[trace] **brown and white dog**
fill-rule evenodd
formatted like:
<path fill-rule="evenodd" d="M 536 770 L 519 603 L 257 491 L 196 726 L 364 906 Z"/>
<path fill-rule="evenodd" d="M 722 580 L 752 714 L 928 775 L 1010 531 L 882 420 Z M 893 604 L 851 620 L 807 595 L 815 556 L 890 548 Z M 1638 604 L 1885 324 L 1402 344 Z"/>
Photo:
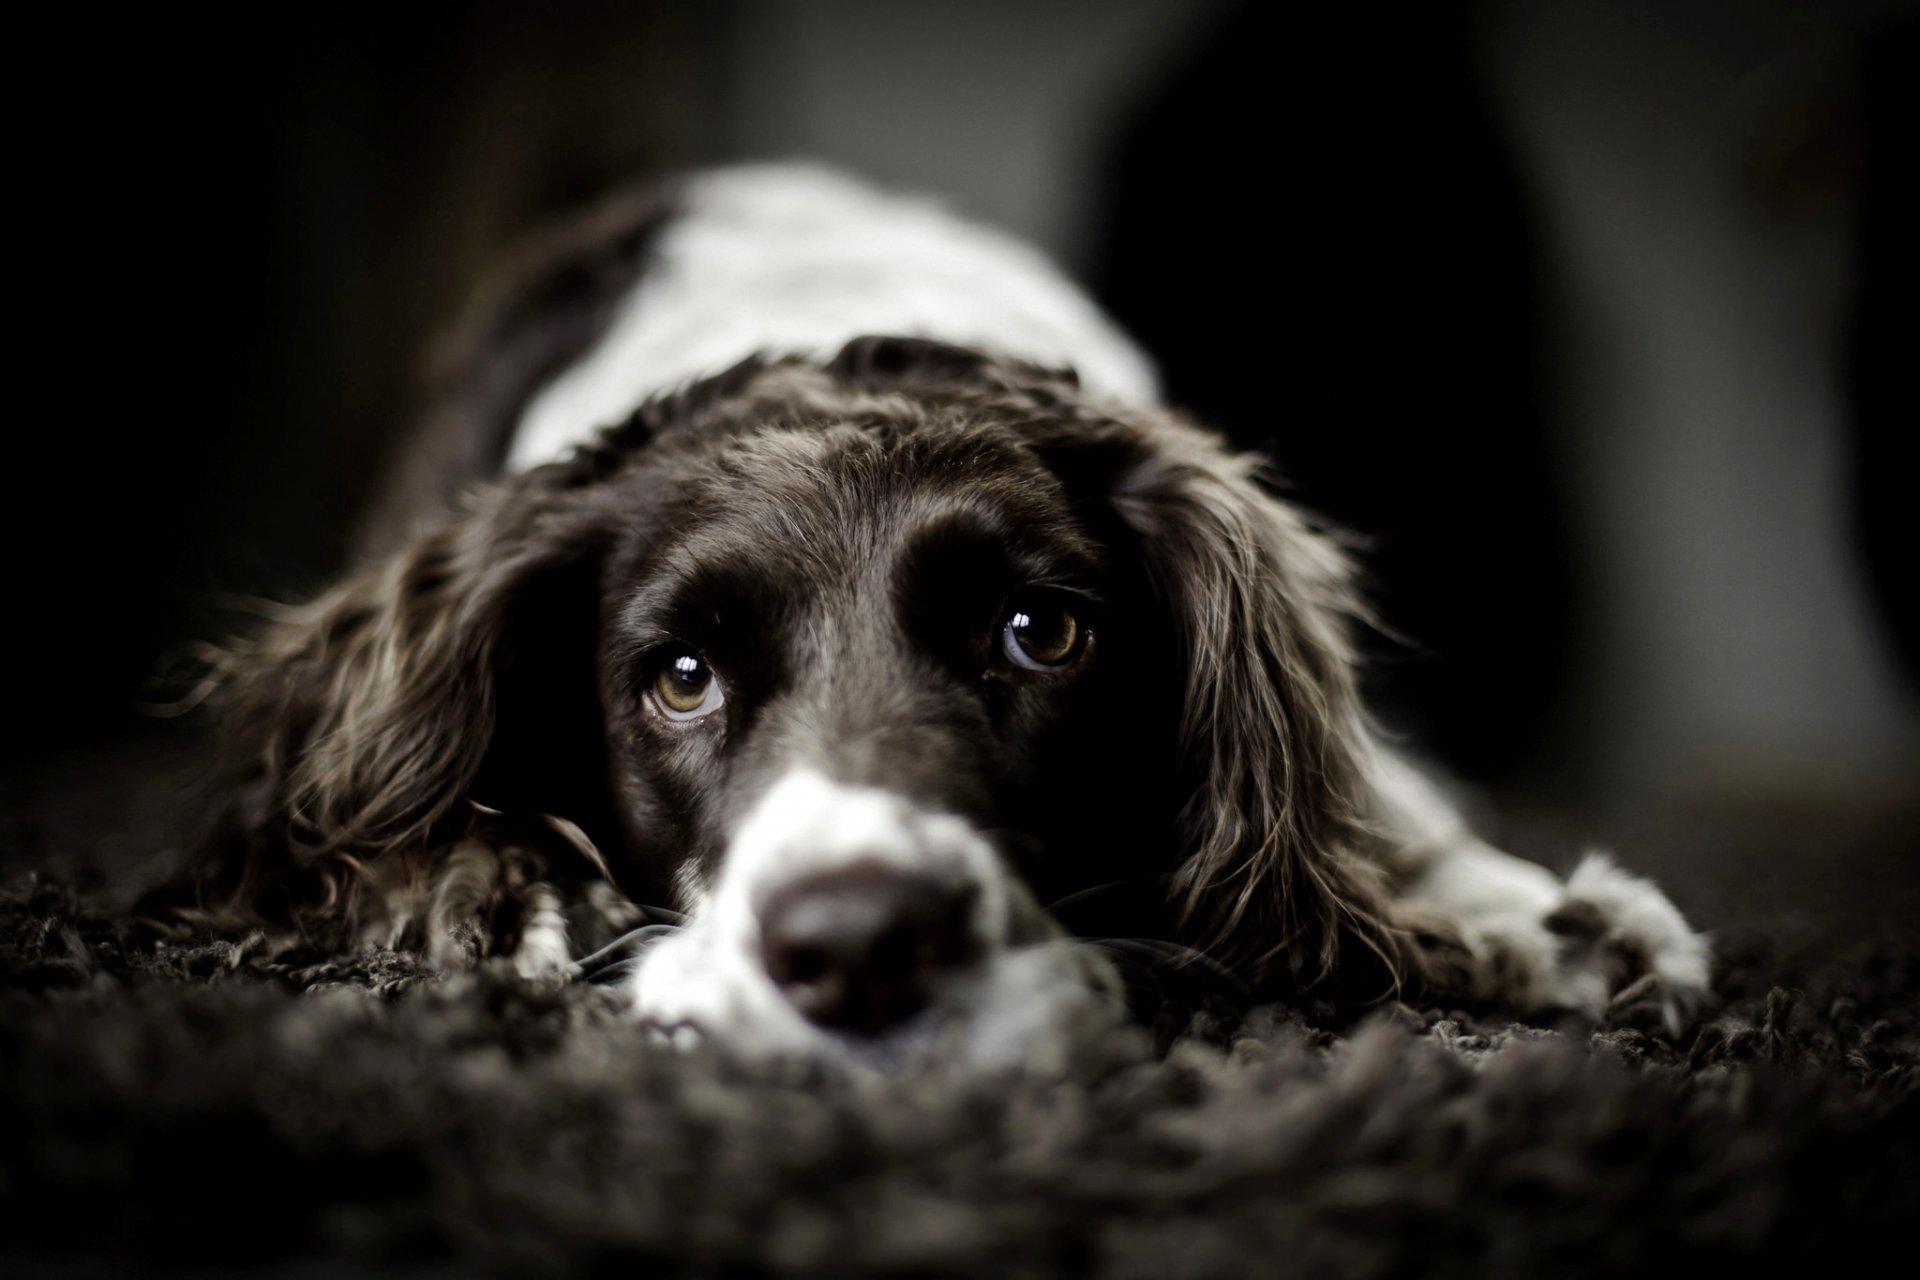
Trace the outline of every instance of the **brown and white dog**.
<path fill-rule="evenodd" d="M 766 166 L 711 172 L 602 210 L 531 257 L 467 334 L 437 405 L 372 526 L 367 566 L 230 655 L 220 695 L 242 774 L 202 889 L 224 906 L 292 918 L 310 930 L 423 946 L 449 967 L 504 952 L 518 965 L 617 980 L 637 1017 L 747 1052 L 895 1063 L 925 1052 L 983 1066 L 1012 1062 L 1114 1014 L 1129 956 L 1169 957 L 1263 994 L 1374 999 L 1396 991 L 1601 1015 L 1624 990 L 1656 996 L 1677 1030 L 1706 989 L 1707 949 L 1659 890 L 1594 856 L 1563 881 L 1476 839 L 1433 785 L 1378 740 L 1358 700 L 1348 634 L 1359 608 L 1338 542 L 1256 482 L 1257 465 L 1160 404 L 1143 355 L 1030 248 L 942 213 L 813 168 Z M 574 956 L 651 920 L 583 967 Z"/>

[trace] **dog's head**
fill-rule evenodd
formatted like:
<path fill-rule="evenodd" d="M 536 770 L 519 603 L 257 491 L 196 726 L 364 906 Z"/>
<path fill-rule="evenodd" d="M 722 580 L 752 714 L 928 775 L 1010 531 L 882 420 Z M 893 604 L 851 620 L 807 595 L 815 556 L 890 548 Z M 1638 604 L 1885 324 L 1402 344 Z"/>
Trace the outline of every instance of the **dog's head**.
<path fill-rule="evenodd" d="M 242 821 L 248 894 L 279 890 L 337 912 L 377 860 L 426 863 L 482 826 L 490 838 L 563 819 L 631 898 L 685 915 L 625 968 L 641 1013 L 755 1049 L 886 1052 L 958 1030 L 970 1055 L 994 1060 L 1099 1004 L 1110 966 L 1069 934 L 1163 938 L 1254 987 L 1390 976 L 1406 958 L 1352 852 L 1368 837 L 1358 801 L 1367 740 L 1351 679 L 1348 570 L 1335 544 L 1254 483 L 1248 463 L 1169 415 L 1090 404 L 1068 376 L 925 342 L 869 338 L 826 365 L 757 360 L 650 405 L 570 459 L 483 489 L 461 516 L 269 630 L 239 662 L 231 683 L 234 723 L 255 775 Z"/>

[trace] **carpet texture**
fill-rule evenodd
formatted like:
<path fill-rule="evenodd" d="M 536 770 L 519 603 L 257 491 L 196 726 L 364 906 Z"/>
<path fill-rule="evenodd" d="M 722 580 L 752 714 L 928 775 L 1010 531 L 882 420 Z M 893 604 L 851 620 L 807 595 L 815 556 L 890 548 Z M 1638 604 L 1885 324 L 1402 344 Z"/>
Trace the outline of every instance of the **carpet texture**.
<path fill-rule="evenodd" d="M 1459 1011 L 1395 1007 L 1345 1022 L 1327 1010 L 1262 1008 L 1237 1025 L 1199 1023 L 1161 1057 L 1136 1033 L 1091 1047 L 1063 1076 L 846 1080 L 796 1068 L 750 1071 L 712 1055 L 655 1049 L 601 988 L 528 984 L 496 969 L 437 980 L 412 956 L 377 950 L 346 958 L 272 952 L 263 939 L 163 938 L 86 912 L 56 883 L 16 876 L 0 902 L 0 1272 L 108 1272 L 134 1262 L 181 1271 L 320 1274 L 364 1267 L 420 1275 L 537 1270 L 564 1274 L 1265 1275 L 1588 1275 L 1726 1260 L 1821 1266 L 1901 1256 L 1920 1192 L 1920 942 L 1901 917 L 1801 936 L 1765 923 L 1719 931 L 1718 1009 L 1682 1044 L 1644 1025 L 1547 1029 Z M 1904 841 L 1880 862 L 1910 869 Z"/>

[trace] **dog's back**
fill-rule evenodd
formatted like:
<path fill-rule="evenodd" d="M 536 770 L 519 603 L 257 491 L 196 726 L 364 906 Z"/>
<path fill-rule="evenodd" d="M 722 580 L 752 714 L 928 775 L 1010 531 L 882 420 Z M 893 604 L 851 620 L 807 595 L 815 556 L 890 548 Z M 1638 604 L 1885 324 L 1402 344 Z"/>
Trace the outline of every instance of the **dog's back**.
<path fill-rule="evenodd" d="M 779 165 L 716 171 L 679 183 L 673 207 L 652 244 L 648 265 L 618 306 L 607 331 L 582 358 L 537 392 L 523 415 L 507 460 L 516 471 L 551 460 L 598 428 L 619 421 L 646 399 L 758 353 L 830 358 L 852 338 L 866 334 L 923 337 L 1074 370 L 1090 393 L 1140 404 L 1155 398 L 1154 378 L 1144 355 L 1032 248 L 993 231 L 967 224 L 927 203 L 880 192 L 824 169 Z"/>
<path fill-rule="evenodd" d="M 439 513 L 446 500 L 478 480 L 556 460 L 649 399 L 756 354 L 829 358 L 855 336 L 878 334 L 927 338 L 1073 371 L 1090 394 L 1142 406 L 1158 400 L 1156 376 L 1146 355 L 1039 252 L 1014 238 L 963 220 L 930 201 L 889 193 L 815 165 L 783 163 L 741 166 L 656 182 L 617 196 L 534 242 L 500 272 L 440 351 L 431 407 L 419 431 L 398 450 L 393 475 L 367 520 L 363 548 L 385 552 Z"/>

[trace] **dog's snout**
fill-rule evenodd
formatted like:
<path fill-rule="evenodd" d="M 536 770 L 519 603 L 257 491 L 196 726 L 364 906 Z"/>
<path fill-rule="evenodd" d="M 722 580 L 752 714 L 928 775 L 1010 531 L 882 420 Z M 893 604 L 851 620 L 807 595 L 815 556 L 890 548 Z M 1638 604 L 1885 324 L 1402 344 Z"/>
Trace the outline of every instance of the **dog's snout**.
<path fill-rule="evenodd" d="M 777 892 L 760 911 L 763 962 L 770 978 L 799 1013 L 824 1028 L 866 1035 L 878 1034 L 910 1018 L 932 1001 L 941 977 L 975 960 L 977 947 L 971 922 L 976 894 L 972 886 L 954 886 L 933 877 L 877 863 L 861 863 L 798 880 Z"/>

